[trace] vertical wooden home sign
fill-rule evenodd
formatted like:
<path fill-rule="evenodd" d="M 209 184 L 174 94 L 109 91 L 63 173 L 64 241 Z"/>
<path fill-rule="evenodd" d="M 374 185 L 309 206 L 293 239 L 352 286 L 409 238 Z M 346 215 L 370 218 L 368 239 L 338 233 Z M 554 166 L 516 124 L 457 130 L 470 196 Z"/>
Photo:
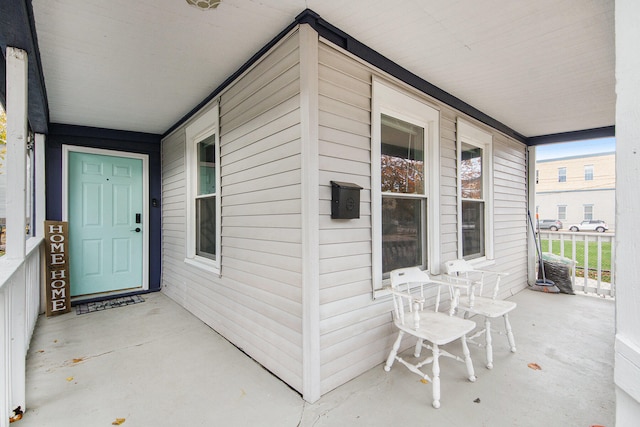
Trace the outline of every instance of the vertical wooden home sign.
<path fill-rule="evenodd" d="M 46 298 L 47 302 L 46 315 L 51 316 L 66 313 L 71 310 L 70 298 L 69 275 L 68 248 L 68 223 L 61 221 L 45 221 L 46 271 Z"/>

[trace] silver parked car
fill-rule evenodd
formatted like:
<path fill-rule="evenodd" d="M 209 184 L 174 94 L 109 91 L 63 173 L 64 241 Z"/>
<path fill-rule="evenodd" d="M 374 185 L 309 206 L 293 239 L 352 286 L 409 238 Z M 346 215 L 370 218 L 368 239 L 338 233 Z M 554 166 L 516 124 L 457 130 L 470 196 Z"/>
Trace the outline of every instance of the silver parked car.
<path fill-rule="evenodd" d="M 542 229 L 547 229 L 551 231 L 557 231 L 563 228 L 563 225 L 561 221 L 557 220 L 545 219 L 541 219 L 543 220 L 539 220 L 539 229 L 544 230 Z"/>
<path fill-rule="evenodd" d="M 574 232 L 581 231 L 591 231 L 604 232 L 608 229 L 608 225 L 602 220 L 586 220 L 578 224 L 574 224 L 570 226 L 569 230 Z"/>

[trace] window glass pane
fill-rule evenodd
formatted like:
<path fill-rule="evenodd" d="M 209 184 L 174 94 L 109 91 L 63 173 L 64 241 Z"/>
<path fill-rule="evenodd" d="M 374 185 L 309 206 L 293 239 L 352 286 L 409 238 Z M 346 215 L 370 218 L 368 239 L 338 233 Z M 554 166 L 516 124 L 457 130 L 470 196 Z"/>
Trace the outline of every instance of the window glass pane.
<path fill-rule="evenodd" d="M 587 180 L 593 180 L 593 165 L 586 165 L 584 171 L 584 179 Z"/>
<path fill-rule="evenodd" d="M 589 205 L 585 205 L 584 208 L 584 220 L 592 220 L 593 218 L 593 206 Z"/>
<path fill-rule="evenodd" d="M 387 273 L 394 269 L 415 266 L 422 266 L 423 253 L 422 224 L 422 212 L 424 204 L 423 199 L 406 199 L 394 197 L 383 197 L 382 204 L 382 243 L 383 273 Z"/>
<path fill-rule="evenodd" d="M 473 258 L 485 256 L 484 221 L 484 202 L 468 201 L 462 201 L 462 225 L 463 255 L 464 258 Z"/>
<path fill-rule="evenodd" d="M 483 176 L 482 153 L 482 149 L 462 142 L 461 159 L 461 171 L 460 169 L 462 198 L 482 200 L 483 196 Z"/>
<path fill-rule="evenodd" d="M 215 194 L 216 190 L 215 173 L 216 168 L 215 161 L 215 134 L 197 143 L 198 165 L 198 195 L 211 194 Z"/>
<path fill-rule="evenodd" d="M 202 256 L 212 259 L 216 259 L 216 196 L 211 197 L 205 197 L 196 199 L 196 255 Z"/>
<path fill-rule="evenodd" d="M 424 194 L 424 128 L 412 124 L 386 115 L 381 116 L 381 188 L 383 192 L 388 192 L 418 194 Z"/>
<path fill-rule="evenodd" d="M 566 220 L 566 206 L 558 206 L 558 219 L 561 220 Z"/>
<path fill-rule="evenodd" d="M 566 182 L 566 168 L 564 167 L 558 169 L 558 182 Z"/>

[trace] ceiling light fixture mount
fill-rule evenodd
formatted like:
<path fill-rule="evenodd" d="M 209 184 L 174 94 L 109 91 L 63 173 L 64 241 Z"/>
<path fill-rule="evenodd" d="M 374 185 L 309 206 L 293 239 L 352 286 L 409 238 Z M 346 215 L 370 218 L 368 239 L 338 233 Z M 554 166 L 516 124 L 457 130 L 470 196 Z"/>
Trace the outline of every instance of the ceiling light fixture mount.
<path fill-rule="evenodd" d="M 188 4 L 197 8 L 204 11 L 205 10 L 215 9 L 222 1 L 223 0 L 185 0 Z"/>

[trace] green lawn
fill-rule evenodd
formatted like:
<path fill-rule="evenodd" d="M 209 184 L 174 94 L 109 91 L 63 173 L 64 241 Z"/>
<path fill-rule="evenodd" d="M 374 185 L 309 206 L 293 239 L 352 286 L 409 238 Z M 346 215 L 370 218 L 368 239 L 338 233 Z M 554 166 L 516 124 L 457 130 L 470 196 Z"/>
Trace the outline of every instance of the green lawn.
<path fill-rule="evenodd" d="M 601 269 L 608 272 L 611 268 L 611 242 L 602 242 L 601 247 L 602 265 Z M 598 258 L 597 251 L 597 242 L 589 242 L 588 251 L 588 269 L 597 269 Z M 584 241 L 576 241 L 576 255 L 577 267 L 584 267 Z M 549 251 L 549 241 L 542 239 L 542 252 L 552 252 L 553 254 L 560 255 L 560 241 L 553 240 L 552 251 Z M 568 258 L 572 258 L 572 241 L 564 241 L 564 256 Z"/>

